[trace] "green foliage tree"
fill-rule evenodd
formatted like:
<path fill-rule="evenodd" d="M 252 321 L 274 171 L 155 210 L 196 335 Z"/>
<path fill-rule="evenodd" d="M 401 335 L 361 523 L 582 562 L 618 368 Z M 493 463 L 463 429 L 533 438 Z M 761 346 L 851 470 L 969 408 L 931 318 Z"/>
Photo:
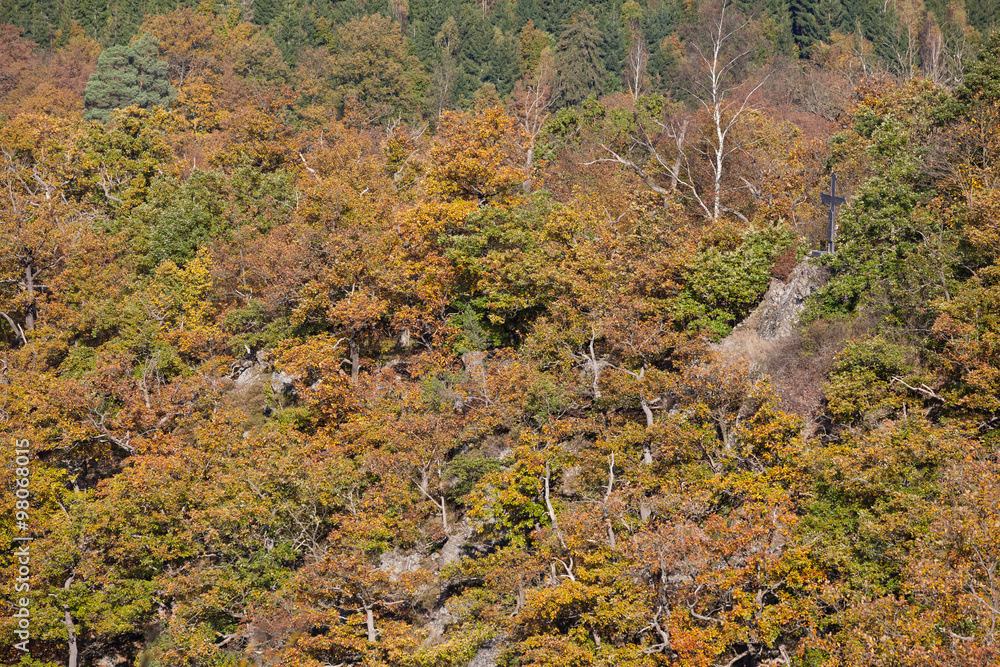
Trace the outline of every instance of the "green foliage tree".
<path fill-rule="evenodd" d="M 572 105 L 581 102 L 592 95 L 598 95 L 603 89 L 608 77 L 604 64 L 604 53 L 601 47 L 603 36 L 593 15 L 587 11 L 582 10 L 573 16 L 560 35 L 556 49 L 556 63 L 558 74 L 557 97 L 562 104 Z"/>
<path fill-rule="evenodd" d="M 816 43 L 827 40 L 832 32 L 842 28 L 846 17 L 844 8 L 840 0 L 790 0 L 788 14 L 790 18 L 792 34 L 802 56 L 809 56 L 812 52 L 812 48 Z"/>
<path fill-rule="evenodd" d="M 936 117 L 950 108 L 950 103 L 937 88 L 913 81 L 904 87 L 888 89 L 878 103 L 858 105 L 852 129 L 834 140 L 837 159 L 863 168 L 866 177 L 841 217 L 838 251 L 832 262 L 837 275 L 824 290 L 827 307 L 852 311 L 863 301 L 869 307 L 877 307 L 901 322 L 923 322 L 932 316 L 925 304 L 940 296 L 949 297 L 950 283 L 960 268 L 963 250 L 960 237 L 922 174 L 923 156 L 927 154 L 936 135 Z M 856 149 L 849 157 L 849 145 Z"/>
<path fill-rule="evenodd" d="M 1000 57 L 1000 30 L 993 31 L 980 51 L 975 61 L 970 63 L 964 74 L 963 82 L 956 92 L 959 99 L 965 102 L 975 101 L 987 104 L 994 103 L 1000 99 Z"/>
<path fill-rule="evenodd" d="M 129 46 L 115 46 L 103 51 L 98 60 L 98 68 L 88 81 L 85 95 L 86 119 L 108 122 L 112 110 L 134 105 L 146 109 L 156 106 L 168 106 L 177 96 L 169 80 L 167 63 L 158 59 L 158 41 L 147 33 Z"/>
<path fill-rule="evenodd" d="M 407 39 L 390 19 L 377 15 L 371 15 L 351 21 L 339 28 L 331 45 L 333 57 L 332 77 L 340 95 L 342 108 L 356 107 L 355 112 L 366 118 L 379 119 L 396 112 L 412 113 L 417 110 L 426 82 L 422 66 L 411 53 Z"/>
<path fill-rule="evenodd" d="M 772 277 L 770 271 L 779 252 L 794 242 L 794 236 L 786 227 L 767 230 L 750 230 L 737 246 L 730 249 L 713 247 L 705 250 L 695 261 L 683 291 L 677 301 L 677 318 L 690 327 L 704 330 L 715 336 L 724 336 L 760 302 Z"/>

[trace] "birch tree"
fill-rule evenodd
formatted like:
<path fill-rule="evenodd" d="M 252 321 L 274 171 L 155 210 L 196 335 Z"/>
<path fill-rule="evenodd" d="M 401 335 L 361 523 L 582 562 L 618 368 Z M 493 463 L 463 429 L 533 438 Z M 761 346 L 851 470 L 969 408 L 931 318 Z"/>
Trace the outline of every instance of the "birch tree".
<path fill-rule="evenodd" d="M 707 217 L 717 221 L 722 212 L 728 212 L 722 201 L 723 179 L 729 158 L 740 146 L 729 140 L 732 131 L 745 115 L 754 108 L 754 100 L 766 77 L 752 84 L 740 77 L 752 52 L 752 42 L 749 38 L 751 22 L 726 6 L 724 1 L 708 11 L 708 38 L 703 47 L 694 39 L 692 45 L 703 69 L 703 75 L 697 79 L 692 93 L 711 120 L 709 130 L 700 132 L 706 143 L 705 151 L 711 168 L 711 183 L 709 191 L 705 197 L 692 182 L 689 169 L 685 179 L 678 173 L 676 178 L 687 187 Z"/>
<path fill-rule="evenodd" d="M 688 90 L 702 118 L 697 123 L 697 114 L 655 96 L 638 96 L 640 78 L 630 89 L 632 101 L 632 118 L 626 121 L 619 112 L 607 114 L 614 129 L 596 142 L 595 158 L 584 164 L 617 163 L 633 171 L 655 192 L 667 199 L 679 189 L 689 197 L 700 214 L 708 220 L 717 220 L 726 212 L 746 221 L 746 216 L 725 203 L 726 178 L 734 154 L 748 147 L 735 138 L 737 128 L 755 108 L 757 95 L 767 77 L 750 75 L 749 65 L 755 45 L 753 21 L 721 2 L 706 10 L 702 34 L 688 39 L 689 61 L 694 70 Z"/>

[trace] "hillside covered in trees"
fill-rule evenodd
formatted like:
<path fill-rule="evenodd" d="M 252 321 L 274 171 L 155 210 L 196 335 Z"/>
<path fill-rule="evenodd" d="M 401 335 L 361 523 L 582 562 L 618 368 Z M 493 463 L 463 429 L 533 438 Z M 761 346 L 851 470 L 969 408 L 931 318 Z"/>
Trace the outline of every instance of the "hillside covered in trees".
<path fill-rule="evenodd" d="M 0 662 L 28 667 L 87 666 L 696 667 L 977 667 L 1000 664 L 1000 41 L 996 2 L 823 0 L 733 1 L 577 0 L 203 3 L 54 1 L 2 3 L 0 38 L 0 431 L 3 436 L 0 619 Z M 842 196 L 836 253 L 805 258 L 826 245 L 825 193 L 835 172 Z M 764 295 L 796 306 L 781 325 L 758 326 Z"/>

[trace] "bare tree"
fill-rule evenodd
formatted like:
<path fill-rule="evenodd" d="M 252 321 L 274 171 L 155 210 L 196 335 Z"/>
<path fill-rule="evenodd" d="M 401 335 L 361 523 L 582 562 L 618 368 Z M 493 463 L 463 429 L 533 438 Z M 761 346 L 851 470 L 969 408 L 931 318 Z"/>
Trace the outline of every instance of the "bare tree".
<path fill-rule="evenodd" d="M 921 49 L 920 40 L 922 30 L 927 14 L 922 2 L 915 2 L 911 0 L 898 0 L 894 5 L 899 31 L 895 41 L 891 43 L 900 73 L 907 78 L 913 78 L 917 73 Z"/>
<path fill-rule="evenodd" d="M 439 118 L 450 99 L 451 89 L 456 73 L 455 55 L 458 48 L 458 28 L 454 17 L 449 17 L 444 23 L 441 29 L 435 38 L 435 44 L 440 50 L 440 62 L 434 72 L 434 81 L 438 99 L 438 116 Z"/>
<path fill-rule="evenodd" d="M 646 91 L 646 72 L 649 56 L 644 37 L 640 33 L 633 36 L 633 42 L 626 60 L 625 75 L 625 85 L 634 102 Z"/>
<path fill-rule="evenodd" d="M 612 141 L 598 141 L 599 155 L 585 164 L 618 163 L 632 170 L 654 191 L 666 199 L 680 187 L 687 192 L 706 219 L 717 220 L 724 213 L 730 213 L 746 221 L 746 217 L 723 204 L 723 183 L 730 157 L 746 147 L 733 139 L 733 130 L 754 108 L 754 100 L 768 76 L 749 80 L 745 71 L 753 49 L 752 21 L 741 16 L 722 1 L 707 12 L 705 36 L 690 40 L 694 64 L 698 71 L 693 77 L 689 92 L 709 119 L 697 132 L 692 132 L 691 117 L 669 106 L 650 112 L 657 105 L 645 105 L 638 91 L 638 83 L 630 91 L 636 108 L 634 125 L 625 140 L 619 135 Z M 699 159 L 708 166 L 707 185 Z"/>
<path fill-rule="evenodd" d="M 696 41 L 692 43 L 704 67 L 705 73 L 692 92 L 700 105 L 711 117 L 711 135 L 702 134 L 708 146 L 707 155 L 711 168 L 712 179 L 708 202 L 704 201 L 692 183 L 682 181 L 678 173 L 678 180 L 688 186 L 702 209 L 713 220 L 718 220 L 723 210 L 721 199 L 723 178 L 727 160 L 739 147 L 729 141 L 730 133 L 747 112 L 753 110 L 753 99 L 765 81 L 765 76 L 754 85 L 738 80 L 737 75 L 751 54 L 751 42 L 748 38 L 751 21 L 727 10 L 727 3 L 723 1 L 708 17 L 709 31 L 706 47 L 702 48 Z"/>
<path fill-rule="evenodd" d="M 525 162 L 525 179 L 522 185 L 524 193 L 530 192 L 534 165 L 536 141 L 550 115 L 549 110 L 553 101 L 553 86 L 555 79 L 555 71 L 552 54 L 548 49 L 542 52 L 536 72 L 529 78 L 518 80 L 513 91 L 513 114 L 523 131 Z"/>

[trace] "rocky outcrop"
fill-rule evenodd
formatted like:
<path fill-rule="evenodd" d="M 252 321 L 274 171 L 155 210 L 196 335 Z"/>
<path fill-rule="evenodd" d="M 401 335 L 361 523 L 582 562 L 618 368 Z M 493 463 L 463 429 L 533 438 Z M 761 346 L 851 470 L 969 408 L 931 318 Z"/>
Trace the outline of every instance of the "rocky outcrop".
<path fill-rule="evenodd" d="M 272 391 L 276 394 L 290 394 L 294 392 L 294 384 L 296 377 L 284 372 L 272 372 L 270 380 L 270 384 Z"/>
<path fill-rule="evenodd" d="M 242 370 L 235 380 L 234 385 L 234 389 L 237 393 L 244 394 L 248 393 L 253 386 L 260 383 L 264 377 L 264 373 L 256 366 L 250 366 Z"/>
<path fill-rule="evenodd" d="M 826 283 L 829 278 L 829 270 L 807 257 L 797 265 L 790 274 L 786 283 L 776 279 L 772 280 L 762 302 L 755 313 L 757 317 L 756 330 L 759 337 L 763 340 L 772 340 L 790 336 L 801 312 L 804 307 L 806 298 Z"/>
<path fill-rule="evenodd" d="M 774 343 L 793 337 L 799 316 L 804 307 L 807 297 L 823 286 L 829 280 L 829 270 L 807 257 L 802 260 L 790 273 L 787 281 L 773 279 L 759 306 L 724 339 L 714 346 L 715 350 L 725 356 L 743 357 L 751 361 L 758 359 Z"/>
<path fill-rule="evenodd" d="M 380 559 L 379 569 L 389 574 L 390 581 L 396 581 L 402 574 L 416 571 L 422 568 L 422 557 L 417 553 L 404 554 L 397 549 L 391 552 L 385 552 L 381 554 Z"/>
<path fill-rule="evenodd" d="M 779 398 L 781 410 L 803 417 L 806 433 L 814 428 L 813 416 L 822 408 L 822 382 L 825 377 L 830 355 L 810 353 L 802 347 L 802 337 L 798 330 L 798 320 L 808 297 L 823 286 L 829 278 L 828 270 L 811 258 L 805 258 L 791 271 L 787 281 L 772 280 L 763 300 L 757 308 L 724 339 L 713 347 L 721 362 L 747 363 L 750 373 L 770 377 L 771 383 Z"/>
<path fill-rule="evenodd" d="M 503 637 L 499 637 L 484 644 L 467 667 L 495 667 L 498 659 L 502 650 L 502 645 Z"/>
<path fill-rule="evenodd" d="M 462 555 L 463 549 L 474 531 L 471 525 L 468 521 L 464 521 L 458 526 L 457 530 L 448 537 L 447 541 L 441 550 L 439 564 L 442 566 L 459 561 Z"/>

